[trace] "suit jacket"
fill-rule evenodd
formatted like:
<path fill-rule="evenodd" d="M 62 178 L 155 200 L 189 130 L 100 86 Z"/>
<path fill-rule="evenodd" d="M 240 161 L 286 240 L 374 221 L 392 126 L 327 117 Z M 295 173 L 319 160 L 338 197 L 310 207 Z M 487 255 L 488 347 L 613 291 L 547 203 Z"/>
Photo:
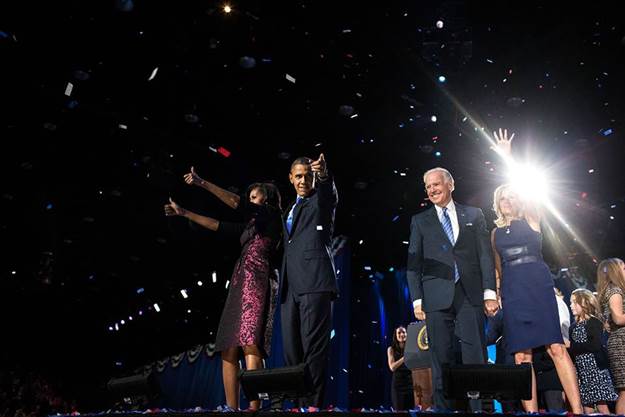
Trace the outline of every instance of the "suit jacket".
<path fill-rule="evenodd" d="M 338 293 L 335 270 L 331 252 L 331 245 L 334 226 L 335 211 L 338 201 L 338 194 L 333 180 L 331 176 L 324 181 L 317 180 L 315 191 L 294 207 L 292 228 L 290 235 L 286 228 L 286 219 L 294 203 L 290 204 L 283 219 L 284 251 L 281 273 L 281 279 L 280 292 L 282 301 L 286 293 L 286 288 L 299 295 L 309 293 L 325 292 Z"/>
<path fill-rule="evenodd" d="M 459 227 L 459 231 L 455 246 L 449 240 L 438 217 L 435 207 L 412 216 L 407 271 L 407 278 L 412 300 L 422 299 L 422 307 L 425 312 L 447 309 L 452 305 L 455 291 L 454 274 L 454 261 L 459 268 L 460 280 L 471 304 L 475 306 L 483 305 L 484 289 L 495 289 L 495 277 L 494 264 L 490 240 L 483 213 L 479 208 L 455 204 Z"/>

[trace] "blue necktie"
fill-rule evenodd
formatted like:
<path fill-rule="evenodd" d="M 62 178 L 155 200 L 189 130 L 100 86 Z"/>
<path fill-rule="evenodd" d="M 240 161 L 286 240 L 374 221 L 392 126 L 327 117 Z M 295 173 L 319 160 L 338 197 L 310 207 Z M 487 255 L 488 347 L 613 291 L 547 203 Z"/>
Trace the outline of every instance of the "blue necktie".
<path fill-rule="evenodd" d="M 287 217 L 286 223 L 287 231 L 290 235 L 291 231 L 293 222 L 293 218 L 294 210 L 297 205 L 303 198 L 299 196 L 296 199 L 296 200 Z"/>
<path fill-rule="evenodd" d="M 453 229 L 450 217 L 449 216 L 447 207 L 443 207 L 443 218 L 442 222 L 443 228 L 452 246 L 455 244 Z M 454 281 L 457 283 L 460 278 L 458 268 L 456 263 L 454 263 Z"/>

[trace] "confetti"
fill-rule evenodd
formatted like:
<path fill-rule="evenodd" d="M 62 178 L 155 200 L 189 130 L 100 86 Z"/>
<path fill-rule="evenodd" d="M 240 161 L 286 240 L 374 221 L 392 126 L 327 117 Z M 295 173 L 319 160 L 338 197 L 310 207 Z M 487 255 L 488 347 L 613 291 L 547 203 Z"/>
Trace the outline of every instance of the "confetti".
<path fill-rule="evenodd" d="M 294 83 L 296 82 L 295 78 L 288 74 L 286 74 L 286 79 L 291 82 Z"/>
<path fill-rule="evenodd" d="M 65 95 L 67 96 L 71 96 L 73 89 L 73 84 L 70 82 L 68 82 L 65 89 Z"/>
<path fill-rule="evenodd" d="M 158 67 L 156 67 L 152 72 L 149 78 L 148 77 L 148 81 L 152 81 L 156 76 L 158 71 Z"/>

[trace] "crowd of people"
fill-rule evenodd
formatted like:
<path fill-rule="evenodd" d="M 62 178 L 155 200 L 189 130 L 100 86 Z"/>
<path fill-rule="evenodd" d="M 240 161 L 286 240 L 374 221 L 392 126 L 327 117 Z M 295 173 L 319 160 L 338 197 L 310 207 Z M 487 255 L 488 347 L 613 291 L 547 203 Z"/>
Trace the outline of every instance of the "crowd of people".
<path fill-rule="evenodd" d="M 0 369 L 0 417 L 44 417 L 55 413 L 70 414 L 76 411 L 76 402 L 65 399 L 53 385 L 46 379 L 37 373 L 24 371 Z"/>

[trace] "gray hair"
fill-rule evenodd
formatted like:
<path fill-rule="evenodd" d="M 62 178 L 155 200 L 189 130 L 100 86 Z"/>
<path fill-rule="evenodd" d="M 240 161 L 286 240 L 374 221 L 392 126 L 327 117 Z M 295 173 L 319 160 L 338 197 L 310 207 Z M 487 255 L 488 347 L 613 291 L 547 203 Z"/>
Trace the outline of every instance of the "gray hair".
<path fill-rule="evenodd" d="M 425 172 L 423 176 L 423 180 L 424 184 L 425 184 L 427 176 L 433 173 L 439 172 L 440 173 L 444 176 L 446 182 L 450 183 L 454 186 L 454 181 L 453 177 L 450 172 L 446 169 L 441 167 L 436 167 Z"/>

